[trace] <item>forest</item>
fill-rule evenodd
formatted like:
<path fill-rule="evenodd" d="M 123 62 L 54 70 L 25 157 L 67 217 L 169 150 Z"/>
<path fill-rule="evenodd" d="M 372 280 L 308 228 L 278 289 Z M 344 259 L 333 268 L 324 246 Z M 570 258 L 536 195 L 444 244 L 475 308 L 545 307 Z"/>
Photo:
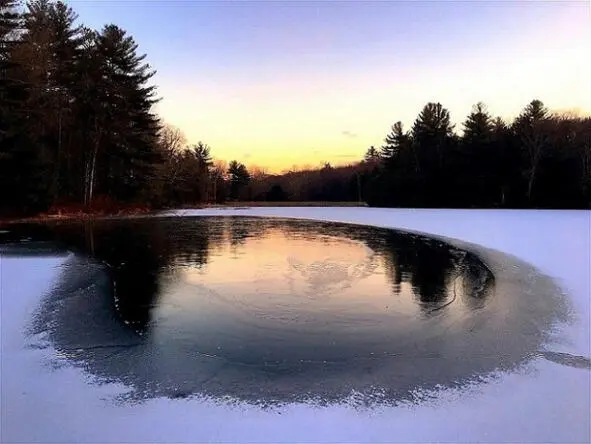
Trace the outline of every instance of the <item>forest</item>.
<path fill-rule="evenodd" d="M 155 115 L 154 106 L 160 99 L 152 82 L 155 72 L 131 35 L 112 23 L 97 31 L 81 25 L 74 10 L 62 1 L 34 0 L 22 5 L 18 0 L 0 0 L 0 214 L 6 216 L 31 215 L 65 209 L 91 211 L 95 208 L 175 208 L 236 201 L 301 202 L 365 202 L 371 206 L 451 208 L 591 208 L 591 117 L 574 113 L 550 111 L 538 98 L 525 105 L 518 116 L 510 122 L 490 114 L 484 103 L 477 103 L 459 126 L 453 125 L 449 111 L 439 102 L 428 102 L 408 130 L 394 118 L 381 146 L 368 147 L 364 157 L 348 166 L 333 166 L 328 162 L 318 168 L 271 174 L 235 160 L 215 160 L 212 148 L 204 142 L 189 144 L 181 131 Z"/>

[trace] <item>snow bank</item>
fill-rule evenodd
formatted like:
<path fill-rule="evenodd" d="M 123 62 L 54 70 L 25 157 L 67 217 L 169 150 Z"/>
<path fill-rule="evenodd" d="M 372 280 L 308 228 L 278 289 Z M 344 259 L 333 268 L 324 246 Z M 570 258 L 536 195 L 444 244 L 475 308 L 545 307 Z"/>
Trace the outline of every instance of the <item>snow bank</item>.
<path fill-rule="evenodd" d="M 324 408 L 305 405 L 293 405 L 277 411 L 265 411 L 254 407 L 230 406 L 209 401 L 156 399 L 139 405 L 115 404 L 112 396 L 125 391 L 123 387 L 93 385 L 82 372 L 67 365 L 56 368 L 50 365 L 55 354 L 50 347 L 32 349 L 23 347 L 30 341 L 24 333 L 32 313 L 66 258 L 10 257 L 0 255 L 1 401 L 1 442 L 267 442 L 271 441 L 360 442 L 421 442 L 425 441 L 482 442 L 591 442 L 591 374 L 588 369 L 562 365 L 540 358 L 534 362 L 534 371 L 504 376 L 499 380 L 459 392 L 450 390 L 432 401 L 406 407 L 366 410 L 343 406 Z M 590 357 L 591 211 L 460 211 L 347 208 L 254 208 L 249 209 L 177 211 L 166 215 L 241 215 L 310 218 L 400 228 L 454 238 L 500 250 L 526 260 L 557 280 L 571 297 L 578 319 L 564 330 L 566 341 L 552 345 L 551 350 Z M 34 338 L 33 344 L 43 345 L 43 338 Z"/>

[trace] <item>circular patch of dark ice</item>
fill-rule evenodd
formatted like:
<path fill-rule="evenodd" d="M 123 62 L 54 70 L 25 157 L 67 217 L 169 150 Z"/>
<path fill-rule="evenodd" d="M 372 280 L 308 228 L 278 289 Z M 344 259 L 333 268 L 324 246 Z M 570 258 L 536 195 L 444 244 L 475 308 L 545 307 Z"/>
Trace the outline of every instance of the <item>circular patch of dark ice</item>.
<path fill-rule="evenodd" d="M 296 402 L 339 403 L 356 396 L 369 404 L 403 402 L 413 398 L 417 390 L 461 386 L 497 372 L 514 370 L 530 361 L 553 336 L 557 323 L 569 320 L 569 309 L 563 294 L 551 279 L 517 258 L 462 242 L 387 229 L 308 221 L 231 217 L 152 219 L 123 223 L 101 229 L 104 235 L 88 240 L 88 226 L 83 241 L 70 234 L 51 235 L 78 253 L 64 264 L 60 281 L 44 299 L 36 315 L 32 333 L 45 333 L 60 357 L 82 367 L 101 381 L 122 383 L 130 387 L 130 401 L 158 397 L 183 398 L 198 396 L 267 405 Z M 286 234 L 287 246 L 291 239 L 321 240 L 326 235 L 364 244 L 368 254 L 350 267 L 345 277 L 334 263 L 318 269 L 318 264 L 289 263 L 298 273 L 314 292 L 300 301 L 318 304 L 322 295 L 331 295 L 337 311 L 328 311 L 329 302 L 320 302 L 321 311 L 309 312 L 296 299 L 288 299 L 284 306 L 249 305 L 251 300 L 213 289 L 199 282 L 179 281 L 178 275 L 189 266 L 206 274 L 222 250 L 232 252 L 232 258 L 248 257 L 248 239 L 261 239 L 274 229 Z M 352 289 L 349 276 L 372 276 L 389 267 L 393 270 L 388 278 L 393 306 L 410 312 L 380 312 L 356 312 L 337 296 Z M 544 358 L 579 367 L 589 365 L 587 358 L 575 358 L 544 351 Z M 171 293 L 187 295 L 200 303 L 194 323 L 186 320 L 194 306 L 183 307 L 185 298 L 172 298 Z M 447 261 L 448 269 L 442 282 L 436 268 Z M 213 259 L 203 260 L 203 241 Z M 336 279 L 315 280 L 318 272 Z M 415 298 L 400 302 L 407 290 Z M 122 246 L 125 253 L 109 254 Z M 371 302 L 372 294 L 361 295 Z M 256 286 L 254 277 L 247 285 Z"/>

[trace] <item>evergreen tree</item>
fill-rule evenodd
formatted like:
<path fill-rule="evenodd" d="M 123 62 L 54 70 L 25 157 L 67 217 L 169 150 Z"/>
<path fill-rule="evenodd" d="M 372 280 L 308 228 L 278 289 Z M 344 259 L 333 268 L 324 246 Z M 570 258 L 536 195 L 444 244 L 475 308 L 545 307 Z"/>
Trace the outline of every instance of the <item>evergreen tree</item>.
<path fill-rule="evenodd" d="M 463 124 L 464 132 L 461 141 L 450 168 L 453 172 L 452 177 L 454 188 L 454 194 L 459 204 L 463 206 L 474 206 L 477 200 L 476 206 L 490 206 L 496 197 L 493 183 L 495 172 L 491 162 L 494 157 L 492 140 L 493 132 L 493 121 L 484 104 L 480 102 L 475 105 Z"/>
<path fill-rule="evenodd" d="M 527 169 L 525 172 L 527 179 L 527 185 L 526 198 L 531 205 L 532 197 L 534 183 L 536 178 L 539 166 L 549 141 L 549 134 L 551 122 L 548 118 L 548 110 L 541 101 L 536 99 L 529 103 L 514 123 L 514 129 L 520 140 L 527 165 Z"/>
<path fill-rule="evenodd" d="M 453 137 L 453 127 L 450 122 L 450 115 L 448 110 L 443 107 L 440 103 L 427 103 L 413 124 L 412 133 L 413 140 L 416 144 L 419 152 L 419 171 L 424 163 L 426 167 L 436 164 L 440 167 L 443 167 L 444 157 Z"/>
<path fill-rule="evenodd" d="M 365 156 L 364 157 L 364 162 L 371 163 L 376 163 L 380 161 L 380 153 L 374 146 L 370 146 L 366 152 Z"/>
<path fill-rule="evenodd" d="M 8 87 L 8 70 L 11 65 L 12 48 L 18 43 L 17 33 L 21 24 L 21 17 L 17 8 L 19 4 L 17 0 L 0 0 L 0 94 L 4 94 L 4 89 Z M 1 99 L 0 104 L 5 102 Z M 2 95 L 0 98 L 4 98 Z"/>
<path fill-rule="evenodd" d="M 83 28 L 75 24 L 78 18 L 72 9 L 59 0 L 49 9 L 49 17 L 52 35 L 52 57 L 51 61 L 49 105 L 52 110 L 51 115 L 54 121 L 52 126 L 54 131 L 53 142 L 55 146 L 55 160 L 54 173 L 52 179 L 52 188 L 55 198 L 65 197 L 69 199 L 74 197 L 73 191 L 78 187 L 72 170 L 74 154 L 72 151 L 76 149 L 73 130 L 74 120 L 72 105 L 79 86 L 79 80 L 76 74 L 76 66 L 80 59 L 83 40 Z"/>
<path fill-rule="evenodd" d="M 230 190 L 230 198 L 235 199 L 242 197 L 241 193 L 251 180 L 250 175 L 245 165 L 234 160 L 230 162 L 229 166 L 228 171 Z"/>
<path fill-rule="evenodd" d="M 13 54 L 15 45 L 18 45 L 17 32 L 20 26 L 21 17 L 17 10 L 18 3 L 14 0 L 0 0 L 0 143 L 4 143 L 3 148 L 0 152 L 0 156 L 8 157 L 8 147 L 9 139 L 12 135 L 11 127 L 15 124 L 14 118 L 18 112 L 17 108 L 21 105 L 23 88 L 18 88 L 19 82 L 14 78 L 15 64 Z"/>
<path fill-rule="evenodd" d="M 30 70 L 33 60 L 24 56 L 26 52 L 23 46 L 23 17 L 18 11 L 19 2 L 7 0 L 0 0 L 0 213 L 23 213 L 27 214 L 45 210 L 50 204 L 47 186 L 44 180 L 49 165 L 47 153 L 40 149 L 31 131 L 33 110 L 30 105 L 31 89 L 26 75 Z"/>
<path fill-rule="evenodd" d="M 399 121 L 392 126 L 392 130 L 385 138 L 386 146 L 386 150 L 382 152 L 390 157 L 384 157 L 384 168 L 381 172 L 381 177 L 379 181 L 383 189 L 383 200 L 384 204 L 399 206 L 408 206 L 414 201 L 416 193 L 419 192 L 419 166 L 416 147 L 413 143 L 412 137 L 409 133 L 404 131 L 402 123 Z"/>
<path fill-rule="evenodd" d="M 494 204 L 501 207 L 514 206 L 518 200 L 521 176 L 521 160 L 519 152 L 512 129 L 504 122 L 502 118 L 498 117 L 492 120 L 491 150 L 492 150 L 491 168 L 493 172 L 494 180 L 493 180 L 497 195 Z"/>
<path fill-rule="evenodd" d="M 69 192 L 73 194 L 73 198 L 87 206 L 91 204 L 96 184 L 97 168 L 98 159 L 104 157 L 101 148 L 102 134 L 106 132 L 108 99 L 104 86 L 103 63 L 98 50 L 98 32 L 84 27 L 82 34 L 81 49 L 75 69 L 77 81 L 72 100 L 74 132 L 74 140 L 78 149 L 72 153 L 71 164 L 72 170 L 70 171 L 71 179 L 77 185 Z"/>
<path fill-rule="evenodd" d="M 192 183 L 193 195 L 193 201 L 204 202 L 209 200 L 210 184 L 210 169 L 212 166 L 212 161 L 210 153 L 210 147 L 202 142 L 198 142 L 197 144 L 189 148 L 188 154 L 191 158 L 188 164 L 192 165 L 190 173 Z"/>
<path fill-rule="evenodd" d="M 398 121 L 391 128 L 391 132 L 386 136 L 384 140 L 385 144 L 381 147 L 380 154 L 381 158 L 385 160 L 390 159 L 397 155 L 408 136 L 404 133 L 403 128 L 402 122 Z"/>
<path fill-rule="evenodd" d="M 53 143 L 54 129 L 53 89 L 54 85 L 54 35 L 52 31 L 51 16 L 52 3 L 47 0 L 36 0 L 26 4 L 27 8 L 24 14 L 24 30 L 19 44 L 15 53 L 16 62 L 23 68 L 20 73 L 28 91 L 26 106 L 28 114 L 29 126 L 28 130 L 43 157 L 52 159 L 55 152 L 55 147 Z M 51 171 L 49 177 L 54 176 Z"/>
<path fill-rule="evenodd" d="M 210 151 L 211 151 L 209 146 L 200 141 L 195 145 L 191 148 L 193 152 L 199 163 L 199 167 L 204 173 L 208 173 L 210 168 L 213 163 L 211 158 Z"/>
<path fill-rule="evenodd" d="M 11 54 L 13 65 L 12 75 L 13 81 L 17 79 L 22 88 L 20 110 L 15 110 L 15 116 L 19 115 L 25 126 L 20 130 L 29 140 L 30 148 L 27 142 L 21 140 L 18 150 L 32 150 L 24 155 L 30 165 L 28 174 L 35 175 L 39 188 L 36 192 L 40 205 L 42 200 L 45 207 L 59 197 L 61 189 L 68 187 L 60 184 L 60 177 L 68 177 L 69 172 L 65 167 L 61 170 L 61 164 L 67 153 L 63 141 L 68 132 L 68 120 L 74 74 L 75 52 L 79 41 L 76 36 L 80 29 L 73 26 L 77 16 L 61 2 L 53 3 L 46 0 L 37 0 L 28 3 L 23 17 L 22 30 Z M 47 196 L 41 197 L 44 192 Z"/>
<path fill-rule="evenodd" d="M 152 111 L 152 106 L 158 101 L 155 97 L 155 87 L 147 84 L 155 73 L 148 64 L 143 63 L 146 55 L 137 55 L 138 44 L 125 31 L 114 25 L 107 25 L 97 37 L 97 52 L 101 62 L 100 69 L 103 81 L 99 88 L 104 106 L 99 109 L 97 121 L 102 128 L 97 128 L 99 139 L 99 149 L 103 150 L 104 161 L 97 170 L 99 190 L 123 201 L 134 201 L 140 197 L 143 190 L 155 174 L 155 165 L 163 161 L 158 148 L 159 134 L 159 120 Z"/>
<path fill-rule="evenodd" d="M 422 195 L 422 199 L 427 206 L 437 206 L 442 204 L 450 193 L 451 183 L 451 174 L 447 168 L 446 161 L 455 144 L 455 137 L 451 123 L 449 111 L 440 104 L 431 102 L 425 106 L 413 124 L 412 133 L 413 146 L 415 151 L 416 170 L 418 178 L 416 182 L 417 192 Z"/>
<path fill-rule="evenodd" d="M 492 118 L 488 112 L 485 105 L 481 102 L 480 102 L 473 106 L 472 112 L 468 116 L 463 125 L 464 127 L 463 142 L 471 144 L 481 145 L 489 142 L 492 134 L 493 128 L 494 127 Z"/>

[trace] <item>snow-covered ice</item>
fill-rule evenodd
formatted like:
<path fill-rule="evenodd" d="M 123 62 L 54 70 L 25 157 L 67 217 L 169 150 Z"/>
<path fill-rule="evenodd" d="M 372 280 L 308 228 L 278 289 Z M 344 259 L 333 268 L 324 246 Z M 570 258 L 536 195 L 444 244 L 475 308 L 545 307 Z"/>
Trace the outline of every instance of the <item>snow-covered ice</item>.
<path fill-rule="evenodd" d="M 26 338 L 25 331 L 43 295 L 50 287 L 66 257 L 22 257 L 0 256 L 1 402 L 1 442 L 189 442 L 253 441 L 378 442 L 591 442 L 591 373 L 588 369 L 559 364 L 542 358 L 533 362 L 533 371 L 504 375 L 498 380 L 460 391 L 448 391 L 439 395 L 437 400 L 409 406 L 359 410 L 349 406 L 316 407 L 309 405 L 293 405 L 277 410 L 262 410 L 256 407 L 224 404 L 192 399 L 156 399 L 135 405 L 113 403 L 113 396 L 126 389 L 113 385 L 95 385 L 81 370 L 68 365 L 54 366 L 55 353 L 50 346 L 31 348 L 26 344 L 43 345 L 43 338 Z M 294 208 L 213 209 L 177 211 L 169 215 L 230 215 L 296 217 L 365 224 L 405 229 L 463 240 L 499 250 L 526 260 L 557 281 L 570 297 L 577 319 L 572 325 L 562 327 L 565 340 L 550 347 L 552 351 L 587 357 L 591 356 L 591 211 L 471 211 L 372 209 L 364 208 Z"/>

